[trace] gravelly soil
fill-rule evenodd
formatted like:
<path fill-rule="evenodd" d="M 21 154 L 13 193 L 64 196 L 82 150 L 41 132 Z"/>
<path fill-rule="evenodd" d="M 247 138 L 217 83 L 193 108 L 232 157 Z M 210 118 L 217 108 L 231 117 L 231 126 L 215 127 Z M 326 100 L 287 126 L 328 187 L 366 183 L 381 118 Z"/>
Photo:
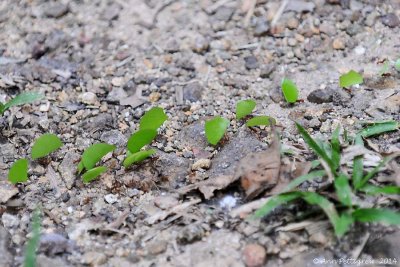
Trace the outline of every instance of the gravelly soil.
<path fill-rule="evenodd" d="M 280 226 L 297 221 L 301 205 L 276 210 L 267 220 L 249 221 L 231 217 L 230 210 L 244 203 L 243 192 L 237 183 L 217 193 L 208 201 L 198 192 L 179 196 L 176 189 L 214 176 L 234 171 L 236 162 L 248 153 L 265 149 L 270 139 L 268 131 L 250 130 L 235 120 L 234 108 L 236 101 L 251 98 L 257 101 L 256 113 L 275 117 L 282 131 L 282 143 L 288 147 L 304 147 L 292 122 L 298 121 L 317 137 L 327 138 L 339 123 L 351 134 L 360 129 L 363 122 L 400 119 L 400 74 L 392 67 L 382 78 L 377 74 L 384 59 L 394 61 L 400 56 L 400 1 L 323 1 L 290 1 L 275 25 L 271 25 L 283 1 L 258 1 L 251 16 L 246 20 L 245 4 L 253 1 L 197 1 L 85 0 L 63 1 L 25 0 L 2 0 L 0 4 L 0 101 L 4 102 L 21 91 L 32 90 L 43 92 L 47 98 L 39 104 L 12 108 L 0 119 L 0 266 L 20 266 L 30 226 L 32 210 L 40 203 L 43 213 L 39 266 L 202 266 L 251 266 L 252 255 L 266 255 L 265 266 L 304 266 L 317 257 L 333 258 L 345 255 L 363 258 L 398 257 L 400 248 L 398 228 L 358 225 L 344 240 L 337 241 L 324 217 L 317 217 L 313 223 L 296 231 L 276 230 Z M 156 157 L 128 172 L 120 167 L 127 139 L 137 128 L 140 117 L 153 105 L 164 108 L 169 117 L 153 146 L 158 149 Z M 6 180 L 9 166 L 18 158 L 28 157 L 33 139 L 46 132 L 56 133 L 66 144 L 51 156 L 51 162 L 31 162 L 30 182 L 13 188 Z M 104 160 L 109 171 L 97 181 L 85 186 L 75 172 L 82 151 L 91 144 L 100 141 L 117 145 L 117 151 Z M 220 115 L 232 120 L 224 145 L 214 148 L 207 145 L 203 130 L 204 120 L 215 115 Z M 293 105 L 285 104 L 279 84 L 284 76 L 295 81 L 300 91 L 300 101 Z M 365 80 L 363 84 L 349 91 L 338 87 L 339 76 L 351 69 L 361 72 Z M 400 133 L 394 132 L 372 140 L 383 153 L 400 147 Z M 158 221 L 151 221 L 164 210 L 169 210 L 181 203 L 193 203 L 184 209 Z M 191 165 L 200 159 L 211 159 L 211 170 L 192 170 Z M 365 239 L 366 244 L 360 255 L 353 253 Z M 398 206 L 398 198 L 385 199 L 394 207 Z M 303 149 L 297 158 L 311 158 Z M 380 244 L 381 250 L 374 249 L 374 244 Z"/>

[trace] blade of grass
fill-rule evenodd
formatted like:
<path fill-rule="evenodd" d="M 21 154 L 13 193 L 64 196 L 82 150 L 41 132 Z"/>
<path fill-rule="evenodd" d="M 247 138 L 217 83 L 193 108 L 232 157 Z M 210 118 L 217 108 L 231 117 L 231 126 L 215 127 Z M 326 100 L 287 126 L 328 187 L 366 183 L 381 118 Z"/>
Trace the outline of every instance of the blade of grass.
<path fill-rule="evenodd" d="M 32 230 L 32 236 L 28 241 L 25 253 L 24 263 L 23 267 L 35 267 L 36 265 L 36 252 L 39 245 L 40 233 L 41 222 L 40 217 L 40 213 L 39 209 L 36 209 L 33 215 Z"/>
<path fill-rule="evenodd" d="M 340 143 L 339 139 L 340 131 L 340 126 L 337 126 L 332 135 L 331 142 L 332 151 L 331 153 L 331 157 L 336 170 L 340 165 Z"/>
<path fill-rule="evenodd" d="M 380 187 L 369 184 L 365 184 L 360 190 L 366 193 L 371 195 L 382 194 L 388 194 L 388 195 L 392 194 L 397 195 L 395 194 L 400 194 L 400 187 L 396 186 L 386 186 Z"/>
<path fill-rule="evenodd" d="M 290 193 L 285 193 L 274 196 L 265 203 L 261 208 L 256 211 L 255 212 L 253 216 L 255 218 L 260 218 L 268 215 L 272 210 L 281 205 L 299 198 L 302 196 L 302 192 L 288 192 Z"/>
<path fill-rule="evenodd" d="M 389 157 L 384 158 L 375 168 L 368 173 L 361 179 L 360 183 L 358 183 L 356 189 L 360 189 L 361 188 L 372 178 L 377 174 L 384 165 L 392 159 L 393 159 L 393 156 L 389 156 Z"/>
<path fill-rule="evenodd" d="M 362 155 L 355 157 L 353 161 L 353 166 L 352 183 L 354 188 L 356 189 L 360 188 L 363 175 L 363 155 Z M 363 146 L 364 144 L 361 135 L 358 134 L 355 139 L 355 145 L 359 145 Z"/>
<path fill-rule="evenodd" d="M 325 170 L 316 170 L 304 175 L 302 175 L 298 177 L 293 180 L 284 188 L 283 192 L 287 192 L 292 190 L 301 184 L 306 181 L 310 181 L 314 179 L 322 177 L 327 174 L 326 173 Z"/>
<path fill-rule="evenodd" d="M 359 134 L 363 137 L 366 138 L 372 136 L 378 135 L 386 132 L 398 130 L 400 124 L 398 122 L 394 121 L 387 121 L 385 122 L 380 122 L 372 124 L 372 125 L 365 128 L 358 133 Z"/>
<path fill-rule="evenodd" d="M 349 230 L 350 226 L 354 223 L 354 219 L 351 214 L 347 213 L 343 213 L 338 219 L 335 226 L 335 233 L 337 237 L 341 237 L 342 236 Z"/>
<path fill-rule="evenodd" d="M 327 154 L 316 142 L 309 134 L 300 124 L 296 122 L 296 127 L 297 125 L 298 130 L 303 137 L 305 141 L 317 155 L 323 159 L 328 165 L 331 170 L 333 175 L 336 175 L 336 170 L 335 165 L 328 155 Z"/>
<path fill-rule="evenodd" d="M 351 193 L 352 195 L 351 189 L 349 183 L 349 179 L 344 174 L 340 174 L 334 181 L 334 185 L 336 192 L 337 195 L 339 199 L 342 204 L 348 207 L 350 207 L 352 206 L 351 199 Z"/>
<path fill-rule="evenodd" d="M 391 224 L 396 225 L 400 225 L 400 213 L 391 210 L 381 209 L 370 208 L 366 208 L 364 209 L 358 209 L 354 211 L 352 215 L 355 219 L 356 220 L 362 222 L 377 222 Z"/>
<path fill-rule="evenodd" d="M 13 106 L 21 105 L 31 103 L 38 100 L 41 100 L 44 96 L 43 94 L 36 92 L 25 92 L 18 95 L 5 104 L 4 105 L 4 110 L 6 110 Z"/>

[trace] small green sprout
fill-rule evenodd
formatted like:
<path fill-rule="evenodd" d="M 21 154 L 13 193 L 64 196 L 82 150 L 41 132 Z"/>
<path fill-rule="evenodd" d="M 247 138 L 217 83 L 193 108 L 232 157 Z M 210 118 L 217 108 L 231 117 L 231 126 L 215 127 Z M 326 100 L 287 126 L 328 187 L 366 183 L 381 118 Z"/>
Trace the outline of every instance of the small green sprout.
<path fill-rule="evenodd" d="M 14 98 L 10 100 L 10 101 L 6 103 L 1 103 L 0 101 L 0 115 L 1 115 L 7 110 L 11 107 L 30 103 L 43 99 L 43 94 L 36 92 L 26 92 L 18 95 Z"/>
<path fill-rule="evenodd" d="M 352 85 L 361 84 L 363 83 L 363 77 L 357 72 L 353 70 L 350 70 L 348 73 L 341 75 L 339 79 L 339 83 L 340 87 L 345 88 L 352 86 Z"/>
<path fill-rule="evenodd" d="M 103 166 L 98 166 L 100 167 L 96 167 L 89 170 L 82 175 L 82 179 L 84 183 L 88 183 L 92 181 L 102 174 L 103 173 L 107 171 L 107 167 Z"/>
<path fill-rule="evenodd" d="M 16 183 L 26 182 L 28 179 L 28 160 L 26 159 L 20 159 L 16 161 L 15 161 L 9 170 L 8 179 L 12 184 L 18 184 Z"/>
<path fill-rule="evenodd" d="M 154 107 L 145 113 L 142 117 L 140 121 L 140 130 L 146 129 L 150 129 L 157 130 L 168 118 L 163 109 L 159 107 Z"/>
<path fill-rule="evenodd" d="M 264 125 L 267 126 L 271 125 L 271 123 L 274 124 L 276 123 L 275 119 L 269 116 L 264 116 L 264 115 L 262 116 L 258 116 L 254 117 L 246 122 L 246 126 L 251 127 Z"/>
<path fill-rule="evenodd" d="M 256 106 L 256 102 L 253 100 L 243 100 L 236 103 L 236 119 L 238 119 L 238 120 L 243 118 L 250 114 L 254 109 Z"/>
<path fill-rule="evenodd" d="M 149 149 L 151 150 L 146 150 L 137 152 L 129 155 L 124 161 L 123 164 L 125 168 L 127 168 L 131 166 L 133 164 L 138 163 L 146 159 L 155 153 L 156 153 L 156 150 L 154 149 Z"/>
<path fill-rule="evenodd" d="M 32 225 L 32 236 L 28 241 L 25 253 L 24 263 L 23 267 L 36 267 L 37 265 L 36 259 L 37 257 L 37 250 L 39 246 L 40 236 L 41 221 L 40 216 L 40 210 L 37 208 L 33 214 Z"/>
<path fill-rule="evenodd" d="M 207 139 L 210 144 L 215 145 L 221 140 L 225 133 L 230 123 L 229 120 L 226 119 L 219 116 L 217 116 L 210 120 L 206 121 L 205 126 L 205 134 Z"/>
<path fill-rule="evenodd" d="M 285 100 L 289 103 L 295 103 L 298 99 L 298 89 L 296 85 L 292 80 L 285 78 L 284 78 L 282 82 L 281 87 Z"/>
<path fill-rule="evenodd" d="M 63 145 L 62 141 L 54 134 L 44 134 L 38 138 L 35 142 L 32 148 L 31 154 L 33 160 L 44 157 L 48 155 L 58 149 Z"/>
<path fill-rule="evenodd" d="M 95 167 L 96 164 L 107 154 L 115 150 L 116 146 L 105 143 L 98 143 L 92 145 L 86 149 L 82 155 L 82 159 L 78 165 L 78 172 L 81 173 L 84 169 L 89 170 L 90 170 Z"/>

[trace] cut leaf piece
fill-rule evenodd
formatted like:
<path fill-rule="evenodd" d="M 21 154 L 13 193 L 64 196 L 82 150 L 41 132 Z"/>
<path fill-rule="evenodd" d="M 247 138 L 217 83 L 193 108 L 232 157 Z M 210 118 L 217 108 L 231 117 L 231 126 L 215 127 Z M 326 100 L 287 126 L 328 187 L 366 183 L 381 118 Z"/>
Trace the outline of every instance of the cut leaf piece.
<path fill-rule="evenodd" d="M 387 121 L 385 122 L 381 122 L 373 123 L 372 125 L 368 126 L 359 132 L 360 135 L 365 138 L 381 134 L 383 133 L 397 130 L 400 126 L 400 123 L 399 123 L 395 121 Z"/>
<path fill-rule="evenodd" d="M 209 143 L 213 145 L 216 145 L 221 139 L 224 135 L 230 123 L 229 120 L 226 119 L 219 116 L 216 117 L 210 120 L 205 123 L 205 131 L 206 137 Z"/>
<path fill-rule="evenodd" d="M 33 102 L 41 99 L 44 97 L 43 94 L 36 92 L 26 92 L 18 95 L 14 98 L 12 99 L 4 105 L 4 110 L 6 110 L 11 107 L 14 106 L 21 105 Z"/>
<path fill-rule="evenodd" d="M 26 159 L 20 159 L 16 161 L 15 161 L 9 170 L 8 179 L 11 183 L 16 184 L 22 182 L 26 182 L 28 179 L 28 160 Z"/>
<path fill-rule="evenodd" d="M 285 78 L 284 78 L 281 85 L 282 90 L 285 100 L 289 103 L 294 103 L 297 101 L 298 97 L 298 91 L 297 87 L 293 81 L 289 79 Z"/>
<path fill-rule="evenodd" d="M 142 129 L 132 134 L 128 141 L 127 146 L 128 150 L 132 153 L 136 153 L 136 152 L 140 151 L 140 149 L 146 145 L 150 144 L 153 141 L 157 134 L 157 131 L 154 129 Z"/>
<path fill-rule="evenodd" d="M 243 101 L 239 101 L 236 106 L 236 119 L 238 119 L 238 120 L 248 115 L 253 111 L 256 106 L 256 102 L 253 100 L 241 100 Z"/>
<path fill-rule="evenodd" d="M 400 225 L 400 213 L 389 210 L 381 209 L 370 208 L 366 208 L 364 209 L 358 209 L 354 211 L 352 215 L 355 219 L 356 220 L 362 222 L 377 222 L 391 224 L 396 225 Z"/>
<path fill-rule="evenodd" d="M 140 121 L 140 130 L 145 129 L 150 129 L 157 130 L 168 118 L 163 109 L 159 107 L 153 107 L 153 108 L 146 112 L 142 117 Z"/>
<path fill-rule="evenodd" d="M 267 126 L 271 124 L 276 124 L 276 123 L 275 119 L 269 116 L 256 116 L 246 122 L 246 126 L 251 127 L 264 125 Z"/>
<path fill-rule="evenodd" d="M 44 134 L 38 138 L 35 142 L 32 148 L 31 154 L 33 159 L 41 158 L 46 156 L 51 153 L 60 148 L 63 144 L 59 138 L 54 134 Z"/>
<path fill-rule="evenodd" d="M 155 149 L 152 149 L 148 150 L 142 151 L 132 154 L 125 159 L 123 163 L 124 167 L 127 168 L 133 164 L 136 163 L 140 162 L 146 159 L 156 152 L 156 150 Z"/>
<path fill-rule="evenodd" d="M 98 177 L 98 176 L 107 171 L 107 167 L 103 166 L 100 166 L 89 170 L 82 175 L 82 179 L 84 183 L 88 183 L 92 181 Z"/>
<path fill-rule="evenodd" d="M 397 71 L 400 71 L 400 58 L 396 60 L 395 65 L 394 65 Z"/>
<path fill-rule="evenodd" d="M 340 87 L 345 88 L 352 86 L 352 85 L 361 84 L 363 83 L 363 77 L 357 72 L 353 70 L 350 70 L 349 72 L 340 76 L 339 81 Z"/>
<path fill-rule="evenodd" d="M 115 150 L 116 146 L 105 143 L 98 143 L 92 145 L 85 150 L 82 156 L 82 160 L 83 166 L 86 170 L 90 170 L 95 167 L 95 166 L 101 159 L 103 157 L 107 154 Z M 78 164 L 78 166 L 78 171 L 80 168 Z"/>

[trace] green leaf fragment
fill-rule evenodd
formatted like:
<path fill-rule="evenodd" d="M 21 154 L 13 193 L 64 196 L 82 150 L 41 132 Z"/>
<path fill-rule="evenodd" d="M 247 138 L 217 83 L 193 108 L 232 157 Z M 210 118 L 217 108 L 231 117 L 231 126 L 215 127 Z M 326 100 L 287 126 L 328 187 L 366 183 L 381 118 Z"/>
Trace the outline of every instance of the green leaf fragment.
<path fill-rule="evenodd" d="M 395 195 L 400 194 L 400 187 L 396 186 L 386 186 L 380 187 L 369 184 L 365 184 L 360 190 L 368 194 L 373 195 L 382 194 Z"/>
<path fill-rule="evenodd" d="M 246 126 L 251 127 L 264 125 L 267 126 L 271 124 L 271 123 L 274 124 L 276 123 L 275 119 L 269 116 L 257 116 L 252 118 L 246 122 Z"/>
<path fill-rule="evenodd" d="M 41 221 L 40 217 L 40 213 L 39 209 L 36 209 L 33 215 L 32 230 L 32 236 L 28 241 L 25 253 L 24 263 L 23 267 L 34 267 L 38 266 L 36 261 L 37 255 L 36 253 L 39 246 L 40 236 Z"/>
<path fill-rule="evenodd" d="M 88 183 L 92 181 L 102 174 L 103 173 L 107 171 L 107 167 L 103 166 L 99 166 L 89 170 L 82 175 L 82 179 L 84 183 Z"/>
<path fill-rule="evenodd" d="M 297 87 L 293 81 L 289 79 L 285 78 L 284 78 L 282 82 L 281 87 L 285 100 L 289 103 L 294 103 L 297 101 L 298 97 L 298 91 Z"/>
<path fill-rule="evenodd" d="M 340 131 L 340 127 L 338 126 L 334 131 L 332 135 L 331 141 L 331 145 L 332 149 L 331 156 L 333 163 L 336 169 L 340 166 L 340 160 L 341 156 L 340 151 L 340 142 L 339 137 Z"/>
<path fill-rule="evenodd" d="M 115 150 L 116 146 L 105 143 L 98 143 L 92 145 L 85 150 L 82 156 L 82 158 L 81 162 L 83 163 L 83 167 L 88 170 L 92 169 L 101 159 L 103 157 L 107 154 Z M 79 171 L 82 167 L 78 165 L 78 169 Z"/>
<path fill-rule="evenodd" d="M 352 183 L 354 188 L 357 189 L 361 187 L 361 181 L 363 177 L 363 155 L 359 155 L 361 156 L 356 156 L 353 161 L 353 166 Z M 355 139 L 355 145 L 359 145 L 364 146 L 364 143 L 362 139 L 361 135 L 358 134 Z"/>
<path fill-rule="evenodd" d="M 33 159 L 41 158 L 46 156 L 51 153 L 60 148 L 63 144 L 59 138 L 54 134 L 44 134 L 38 138 L 35 142 L 32 148 L 31 154 Z"/>
<path fill-rule="evenodd" d="M 132 153 L 136 153 L 136 152 L 140 151 L 141 148 L 151 143 L 157 135 L 157 131 L 153 129 L 142 129 L 132 134 L 128 141 L 127 146 L 128 150 Z"/>
<path fill-rule="evenodd" d="M 256 106 L 256 102 L 253 100 L 241 100 L 243 101 L 239 101 L 236 105 L 236 119 L 238 119 L 238 120 L 248 115 L 253 111 Z"/>
<path fill-rule="evenodd" d="M 358 134 L 365 138 L 381 134 L 387 132 L 398 130 L 399 126 L 400 128 L 400 123 L 399 123 L 395 121 L 385 121 L 387 122 L 382 122 L 374 123 L 371 125 L 361 130 Z"/>
<path fill-rule="evenodd" d="M 0 115 L 1 115 L 5 112 L 5 108 L 4 104 L 0 102 Z"/>
<path fill-rule="evenodd" d="M 361 222 L 376 222 L 390 224 L 396 225 L 400 225 L 400 213 L 393 211 L 384 209 L 366 208 L 364 209 L 358 209 L 354 211 L 352 215 L 353 215 L 354 219 Z"/>
<path fill-rule="evenodd" d="M 379 76 L 381 76 L 389 72 L 390 66 L 390 62 L 387 60 L 385 60 L 382 66 L 379 71 Z"/>
<path fill-rule="evenodd" d="M 339 81 L 340 87 L 345 88 L 352 86 L 352 85 L 361 84 L 363 83 L 363 77 L 357 72 L 353 70 L 350 70 L 349 72 L 340 76 Z"/>
<path fill-rule="evenodd" d="M 400 58 L 398 59 L 397 59 L 394 65 L 397 71 L 400 71 Z"/>
<path fill-rule="evenodd" d="M 16 184 L 22 182 L 26 182 L 28 179 L 28 160 L 26 159 L 20 159 L 16 161 L 15 161 L 9 170 L 8 179 L 12 184 Z"/>
<path fill-rule="evenodd" d="M 140 121 L 140 130 L 145 129 L 150 129 L 157 130 L 168 118 L 163 109 L 159 107 L 153 107 L 153 108 L 146 112 L 142 117 Z"/>
<path fill-rule="evenodd" d="M 149 150 L 141 151 L 130 155 L 124 160 L 123 164 L 125 168 L 127 168 L 133 164 L 136 163 L 140 162 L 146 159 L 155 153 L 156 153 L 156 151 L 155 149 L 151 149 Z"/>
<path fill-rule="evenodd" d="M 392 156 L 389 156 L 380 161 L 378 165 L 363 177 L 359 183 L 357 184 L 356 189 L 360 189 L 361 188 L 372 178 L 378 173 L 383 166 L 393 158 Z"/>
<path fill-rule="evenodd" d="M 44 96 L 43 94 L 36 92 L 26 92 L 18 95 L 14 98 L 12 99 L 4 105 L 4 110 L 6 110 L 11 107 L 14 106 L 26 104 L 31 103 L 38 100 L 40 100 L 45 97 Z"/>
<path fill-rule="evenodd" d="M 224 135 L 230 123 L 229 120 L 226 119 L 219 116 L 216 117 L 210 120 L 206 121 L 205 126 L 205 134 L 207 139 L 210 144 L 215 145 L 219 142 Z"/>

